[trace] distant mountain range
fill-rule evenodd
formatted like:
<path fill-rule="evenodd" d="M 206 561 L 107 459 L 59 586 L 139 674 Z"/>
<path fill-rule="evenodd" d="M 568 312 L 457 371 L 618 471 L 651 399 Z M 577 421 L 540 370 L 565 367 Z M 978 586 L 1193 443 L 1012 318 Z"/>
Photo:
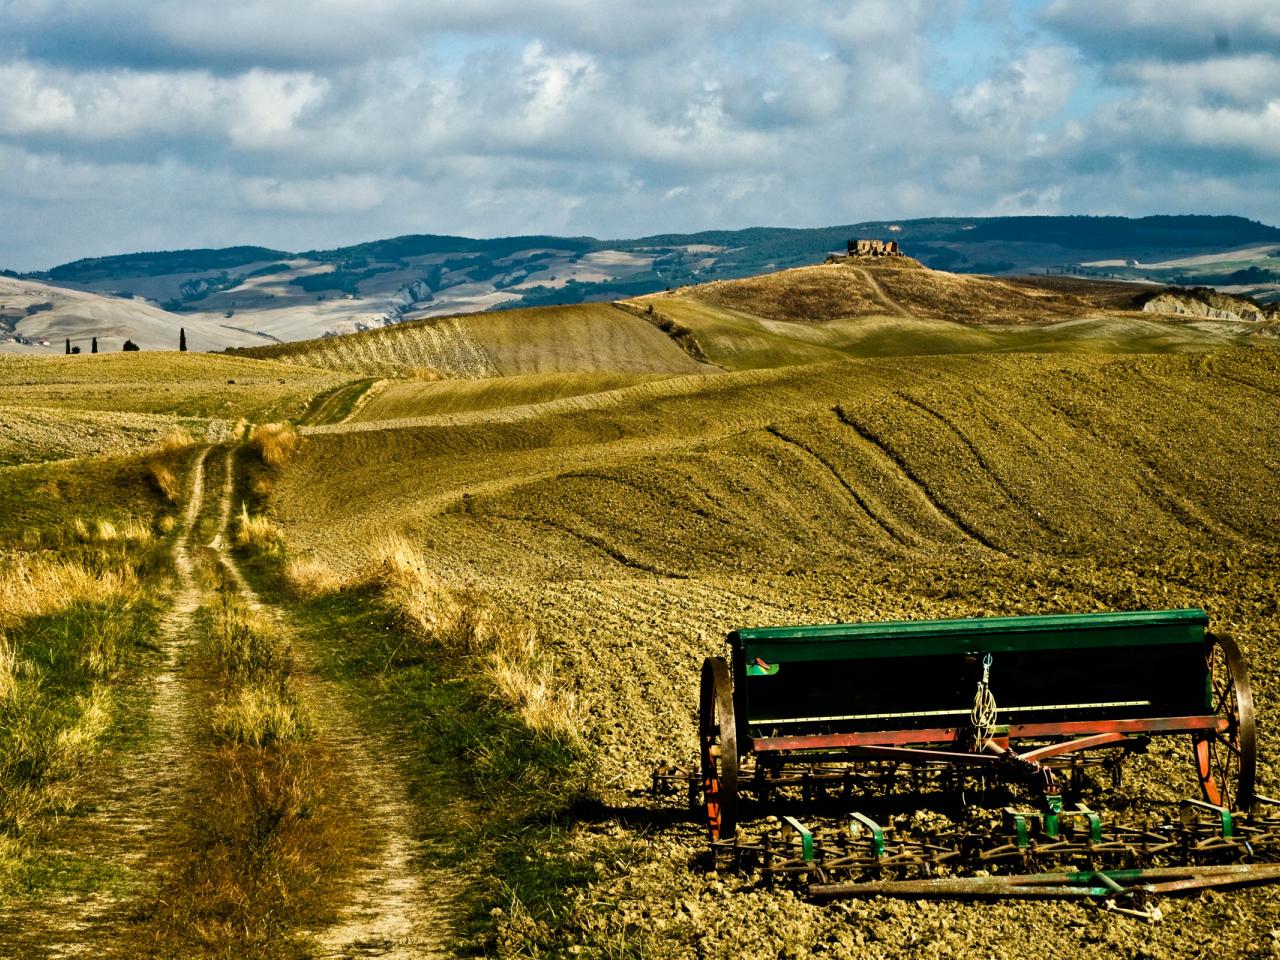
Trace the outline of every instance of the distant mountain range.
<path fill-rule="evenodd" d="M 958 273 L 1013 274 L 1060 273 L 1216 287 L 1266 300 L 1280 299 L 1280 229 L 1239 217 L 1224 216 L 943 218 L 868 222 L 814 229 L 769 228 L 658 235 L 627 240 L 542 236 L 485 239 L 415 234 L 335 249 L 292 252 L 252 246 L 139 253 L 78 260 L 35 273 L 0 272 L 0 342 L 54 350 L 62 339 L 95 336 L 121 340 L 130 334 L 129 315 L 136 308 L 147 320 L 142 346 L 148 349 L 164 318 L 199 331 L 202 344 L 238 345 L 294 340 L 371 328 L 410 319 L 486 310 L 611 300 L 716 280 L 738 278 L 821 261 L 854 237 L 892 238 L 926 266 Z M 83 297 L 57 296 L 49 287 L 100 295 L 111 303 L 89 310 Z"/>

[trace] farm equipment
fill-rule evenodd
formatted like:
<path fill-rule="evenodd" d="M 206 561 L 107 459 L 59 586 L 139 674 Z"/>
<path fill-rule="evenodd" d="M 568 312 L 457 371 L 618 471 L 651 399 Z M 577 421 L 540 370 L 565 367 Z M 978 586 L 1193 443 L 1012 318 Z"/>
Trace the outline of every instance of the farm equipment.
<path fill-rule="evenodd" d="M 1252 698 L 1244 662 L 1232 638 L 1211 633 L 1203 610 L 1179 610 L 739 629 L 729 635 L 729 657 L 707 657 L 701 675 L 698 770 L 662 767 L 653 774 L 656 792 L 685 779 L 703 815 L 717 862 L 756 861 L 769 884 L 783 877 L 802 879 L 813 897 L 881 894 L 907 896 L 1076 896 L 1117 898 L 1280 879 L 1280 847 L 1280 804 L 1255 795 L 1256 748 Z M 1081 803 L 1068 803 L 1089 772 L 1102 770 L 1119 783 L 1124 759 L 1165 736 L 1183 736 L 1204 799 L 1185 801 L 1173 812 L 1112 825 Z M 918 815 L 878 823 L 862 811 L 891 794 L 921 793 L 931 785 L 954 792 L 974 783 L 1019 788 L 1030 805 L 1008 805 L 996 820 L 970 811 L 968 823 L 922 824 Z M 773 818 L 757 837 L 738 830 L 741 798 L 767 809 L 771 800 L 826 801 L 845 811 L 835 827 L 811 830 L 793 816 Z"/>

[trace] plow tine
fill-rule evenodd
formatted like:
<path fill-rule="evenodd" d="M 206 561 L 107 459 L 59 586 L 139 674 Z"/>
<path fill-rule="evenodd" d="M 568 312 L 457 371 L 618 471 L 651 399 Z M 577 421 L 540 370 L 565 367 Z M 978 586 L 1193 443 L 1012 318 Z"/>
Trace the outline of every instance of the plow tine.
<path fill-rule="evenodd" d="M 809 895 L 816 899 L 829 899 L 842 897 L 865 898 L 878 896 L 904 898 L 977 899 L 1012 897 L 1043 898 L 1074 898 L 1106 895 L 1107 888 L 1063 884 L 1055 885 L 1024 881 L 1039 880 L 1038 876 L 995 877 L 924 880 L 876 881 L 856 883 L 814 884 L 808 888 Z"/>
<path fill-rule="evenodd" d="M 1108 899 L 1139 893 L 1155 895 L 1280 881 L 1280 864 L 1239 864 L 1213 867 L 1180 867 L 1089 872 L 1054 873 L 925 880 L 880 881 L 810 885 L 808 892 L 815 900 L 842 897 L 863 898 L 876 896 L 929 899 L 982 899 L 1015 898 L 1055 899 L 1083 898 Z"/>

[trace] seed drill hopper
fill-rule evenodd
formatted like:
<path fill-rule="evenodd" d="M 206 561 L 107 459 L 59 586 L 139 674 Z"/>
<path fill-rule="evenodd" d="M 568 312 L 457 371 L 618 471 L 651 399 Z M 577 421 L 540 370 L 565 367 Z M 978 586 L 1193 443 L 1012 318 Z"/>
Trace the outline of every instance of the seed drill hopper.
<path fill-rule="evenodd" d="M 665 765 L 654 772 L 655 791 L 687 778 L 719 863 L 754 861 L 769 881 L 798 879 L 815 898 L 843 895 L 1092 897 L 1126 910 L 1150 893 L 1264 882 L 1280 877 L 1280 805 L 1255 793 L 1256 743 L 1251 691 L 1243 659 L 1232 638 L 1211 632 L 1203 610 L 1175 610 L 739 629 L 728 635 L 729 656 L 707 658 L 702 668 L 699 719 L 700 767 L 692 772 Z M 1090 773 L 1107 772 L 1118 785 L 1123 761 L 1155 737 L 1183 737 L 1202 796 L 1129 823 L 1111 824 L 1081 803 L 1067 802 Z M 864 811 L 891 792 L 900 797 L 934 784 L 959 789 L 974 783 L 1012 785 L 1028 803 L 969 815 L 967 823 L 921 826 L 919 816 L 879 823 Z M 793 816 L 775 817 L 755 836 L 738 828 L 743 798 L 761 811 L 822 798 L 844 811 L 838 824 L 815 831 Z"/>

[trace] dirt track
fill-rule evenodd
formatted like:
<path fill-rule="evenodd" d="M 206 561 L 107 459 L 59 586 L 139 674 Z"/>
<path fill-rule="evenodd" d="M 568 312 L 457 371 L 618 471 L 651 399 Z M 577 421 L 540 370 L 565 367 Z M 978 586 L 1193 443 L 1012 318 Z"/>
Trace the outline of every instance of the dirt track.
<path fill-rule="evenodd" d="M 89 856 L 131 879 L 129 884 L 113 884 L 102 893 L 23 905 L 14 913 L 0 905 L 0 958 L 131 957 L 146 955 L 147 929 L 137 926 L 141 917 L 165 906 L 149 902 L 182 869 L 190 852 L 183 845 L 188 823 L 198 817 L 198 807 L 224 798 L 199 795 L 194 762 L 206 746 L 208 677 L 193 669 L 190 650 L 198 634 L 194 616 L 211 595 L 195 572 L 197 518 L 209 510 L 217 519 L 210 545 L 250 605 L 289 632 L 288 614 L 263 603 L 247 584 L 226 547 L 233 492 L 231 456 L 223 457 L 215 504 L 206 504 L 206 464 L 211 448 L 205 447 L 196 455 L 180 533 L 172 549 L 178 589 L 160 627 L 160 669 L 148 683 L 148 722 L 143 749 L 93 773 L 89 808 L 59 838 L 72 860 Z M 457 885 L 447 873 L 426 869 L 414 809 L 408 801 L 392 745 L 370 735 L 350 712 L 338 691 L 309 668 L 305 651 L 294 645 L 300 667 L 296 674 L 311 715 L 319 719 L 318 739 L 325 755 L 359 787 L 346 801 L 359 807 L 361 830 L 375 838 L 372 855 L 357 864 L 341 893 L 337 922 L 324 930 L 288 931 L 301 955 L 320 957 L 378 956 L 396 960 L 427 960 L 444 956 L 456 915 Z"/>
<path fill-rule="evenodd" d="M 306 650 L 294 645 L 301 689 L 313 715 L 321 719 L 320 742 L 341 766 L 356 773 L 360 793 L 348 799 L 359 807 L 361 822 L 379 838 L 375 855 L 360 864 L 343 897 L 340 920 L 332 927 L 313 932 L 316 957 L 378 956 L 394 960 L 430 960 L 450 955 L 445 948 L 456 913 L 457 882 L 442 870 L 428 871 L 422 863 L 426 853 L 418 836 L 415 814 L 397 769 L 394 747 L 383 739 L 373 739 L 354 717 L 335 688 L 315 675 Z M 223 548 L 221 535 L 216 542 L 221 562 L 252 609 L 270 619 L 287 634 L 292 633 L 286 611 L 264 603 L 243 576 L 232 553 Z M 221 506 L 224 530 L 232 495 L 232 460 L 228 457 Z"/>

